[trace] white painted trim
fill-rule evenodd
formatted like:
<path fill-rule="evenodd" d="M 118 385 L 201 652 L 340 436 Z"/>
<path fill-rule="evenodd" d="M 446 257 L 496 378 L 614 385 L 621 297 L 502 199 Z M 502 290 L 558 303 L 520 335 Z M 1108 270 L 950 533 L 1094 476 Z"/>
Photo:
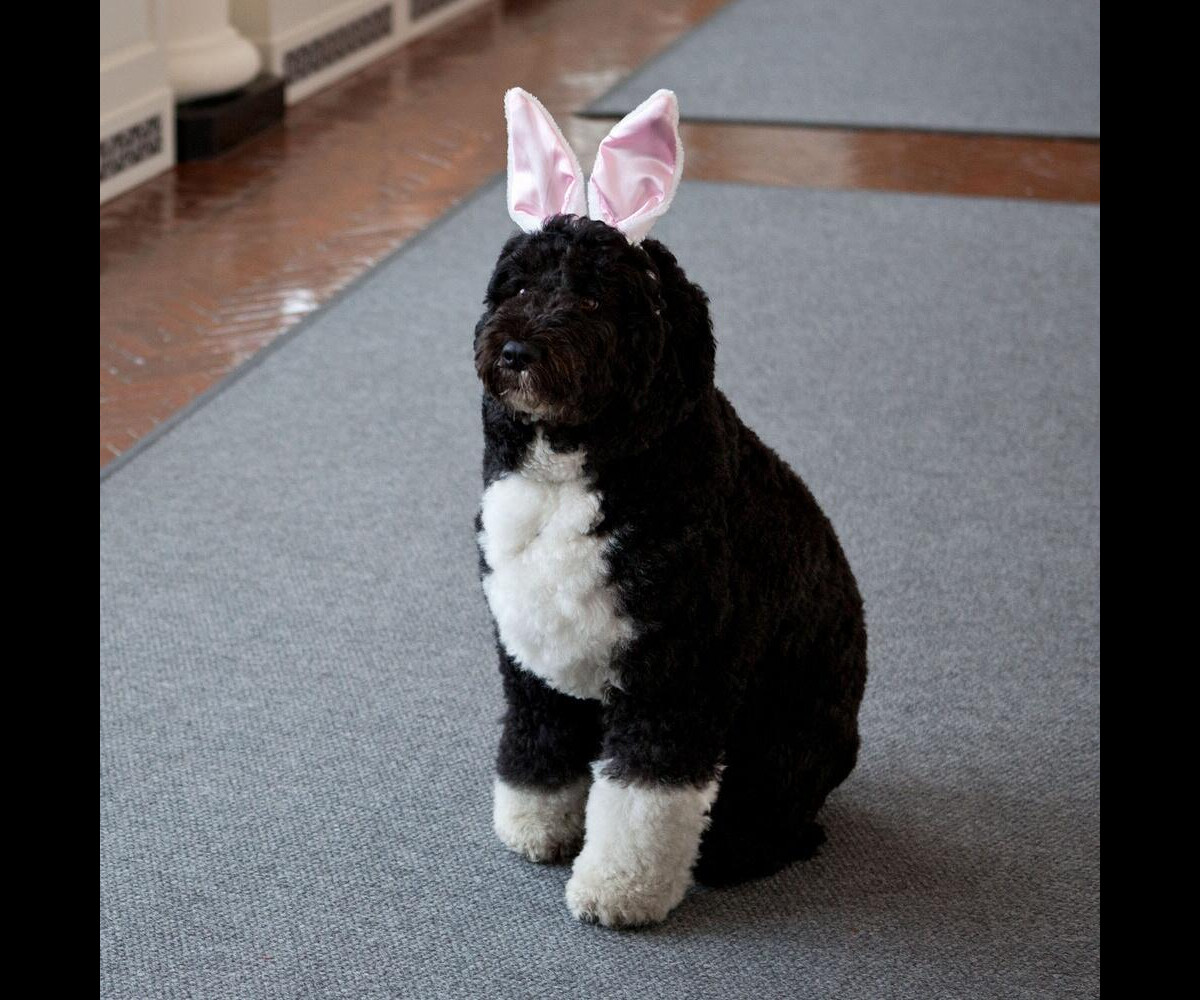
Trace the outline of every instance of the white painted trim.
<path fill-rule="evenodd" d="M 168 80 L 163 37 L 165 18 L 164 0 L 103 0 L 100 14 L 120 19 L 126 24 L 141 23 L 141 37 L 127 45 L 102 54 L 100 61 L 100 141 L 157 115 L 161 121 L 162 149 L 159 153 L 108 178 L 100 184 L 100 204 L 173 166 L 175 162 L 174 99 Z"/>
<path fill-rule="evenodd" d="M 133 102 L 102 118 L 100 125 L 100 141 L 157 114 L 162 120 L 163 147 L 160 153 L 122 171 L 101 182 L 99 200 L 102 204 L 173 166 L 175 162 L 175 107 L 172 92 L 164 85 L 141 100 Z"/>
<path fill-rule="evenodd" d="M 286 100 L 288 104 L 293 104 L 353 74 L 367 65 L 389 54 L 403 44 L 400 36 L 395 32 L 390 36 L 365 47 L 286 88 Z M 271 70 L 278 75 L 283 76 L 283 54 L 296 46 L 290 45 L 278 52 L 278 65 Z M 316 37 L 325 32 L 319 32 Z"/>
<path fill-rule="evenodd" d="M 388 4 L 379 0 L 351 0 L 317 16 L 296 20 L 285 0 L 244 0 L 234 6 L 234 22 L 258 48 L 266 71 L 284 77 L 284 60 L 287 53 L 352 22 Z M 393 30 L 392 34 L 287 87 L 285 94 L 287 104 L 292 104 L 336 81 L 342 79 L 397 47 L 402 38 L 393 1 Z M 266 13 L 256 9 L 251 13 L 246 8 L 258 8 L 266 5 Z"/>
<path fill-rule="evenodd" d="M 408 21 L 409 0 L 396 0 L 396 6 L 398 22 L 402 19 L 407 28 L 405 35 L 406 41 L 429 32 L 477 5 L 481 4 L 484 0 L 460 0 L 446 5 L 414 22 Z"/>
<path fill-rule="evenodd" d="M 387 4 L 387 0 L 348 0 L 315 17 L 298 17 L 290 14 L 288 0 L 238 0 L 233 5 L 233 22 L 260 50 L 266 70 L 280 76 L 284 76 L 284 58 L 287 53 L 358 19 Z M 390 53 L 404 43 L 439 26 L 448 20 L 483 2 L 483 0 L 458 0 L 414 23 L 409 21 L 409 0 L 392 0 L 392 34 L 357 51 L 288 87 L 286 91 L 287 104 L 292 104 L 356 72 L 373 61 Z"/>

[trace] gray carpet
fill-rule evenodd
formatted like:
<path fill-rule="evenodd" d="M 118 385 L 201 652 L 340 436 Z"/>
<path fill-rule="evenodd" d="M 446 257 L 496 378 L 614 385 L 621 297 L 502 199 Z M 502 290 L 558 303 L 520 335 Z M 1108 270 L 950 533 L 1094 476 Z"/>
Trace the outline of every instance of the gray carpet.
<path fill-rule="evenodd" d="M 532 866 L 504 850 L 490 831 L 490 781 L 502 699 L 471 529 L 480 493 L 481 432 L 469 341 L 490 266 L 510 227 L 497 183 L 387 263 L 284 346 L 108 479 L 101 488 L 101 994 L 107 998 L 548 997 L 1090 997 L 1098 993 L 1099 849 L 1099 209 L 1083 206 L 686 184 L 657 232 L 712 295 L 719 338 L 718 379 L 750 424 L 801 471 L 837 526 L 866 596 L 872 653 L 859 768 L 826 806 L 827 843 L 816 860 L 732 891 L 696 890 L 661 928 L 624 934 L 572 922 L 562 900 L 568 869 Z"/>
<path fill-rule="evenodd" d="M 737 0 L 589 107 L 590 113 L 625 114 L 661 86 L 677 91 L 684 119 L 871 126 L 1002 133 L 1098 136 L 1100 129 L 1100 0 Z"/>

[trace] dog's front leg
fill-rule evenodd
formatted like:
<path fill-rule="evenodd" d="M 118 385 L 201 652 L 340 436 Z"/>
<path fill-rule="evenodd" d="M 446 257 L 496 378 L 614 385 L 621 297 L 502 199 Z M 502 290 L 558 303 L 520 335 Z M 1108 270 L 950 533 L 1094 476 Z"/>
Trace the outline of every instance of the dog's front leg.
<path fill-rule="evenodd" d="M 519 667 L 501 650 L 500 663 L 507 705 L 498 756 L 493 808 L 494 829 L 507 847 L 536 862 L 559 862 L 574 856 L 582 845 L 585 809 L 591 778 L 589 767 L 600 745 L 599 704 L 552 691 L 540 678 Z"/>
<path fill-rule="evenodd" d="M 659 923 L 680 903 L 692 881 L 692 871 L 718 790 L 718 753 L 710 742 L 714 732 L 698 718 L 637 709 L 621 694 L 616 697 L 625 703 L 606 715 L 605 758 L 596 762 L 587 804 L 585 841 L 566 889 L 567 906 L 575 917 L 614 928 Z"/>

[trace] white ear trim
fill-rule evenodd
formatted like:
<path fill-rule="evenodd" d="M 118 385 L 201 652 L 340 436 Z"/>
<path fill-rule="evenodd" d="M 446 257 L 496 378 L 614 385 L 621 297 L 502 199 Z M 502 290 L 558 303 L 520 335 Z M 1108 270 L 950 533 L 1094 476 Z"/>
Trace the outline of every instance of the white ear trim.
<path fill-rule="evenodd" d="M 670 207 L 681 179 L 684 165 L 684 151 L 678 127 L 679 111 L 676 95 L 670 90 L 660 89 L 616 124 L 599 146 L 588 186 L 588 208 L 590 217 L 604 221 L 623 232 L 632 244 L 640 243 L 654 224 Z"/>
<path fill-rule="evenodd" d="M 587 215 L 583 174 L 577 158 L 555 121 L 538 99 L 521 88 L 511 88 L 505 95 L 504 103 L 508 137 L 507 154 L 507 200 L 510 217 L 525 233 L 539 230 L 546 219 L 556 214 Z"/>

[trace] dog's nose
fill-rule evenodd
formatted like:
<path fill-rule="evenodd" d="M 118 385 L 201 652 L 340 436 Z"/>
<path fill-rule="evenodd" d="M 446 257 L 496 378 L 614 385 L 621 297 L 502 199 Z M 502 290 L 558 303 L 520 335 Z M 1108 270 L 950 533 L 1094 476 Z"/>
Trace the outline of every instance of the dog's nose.
<path fill-rule="evenodd" d="M 523 370 L 540 357 L 540 351 L 535 347 L 526 343 L 511 340 L 505 343 L 501 351 L 501 357 L 504 367 L 517 371 Z"/>

